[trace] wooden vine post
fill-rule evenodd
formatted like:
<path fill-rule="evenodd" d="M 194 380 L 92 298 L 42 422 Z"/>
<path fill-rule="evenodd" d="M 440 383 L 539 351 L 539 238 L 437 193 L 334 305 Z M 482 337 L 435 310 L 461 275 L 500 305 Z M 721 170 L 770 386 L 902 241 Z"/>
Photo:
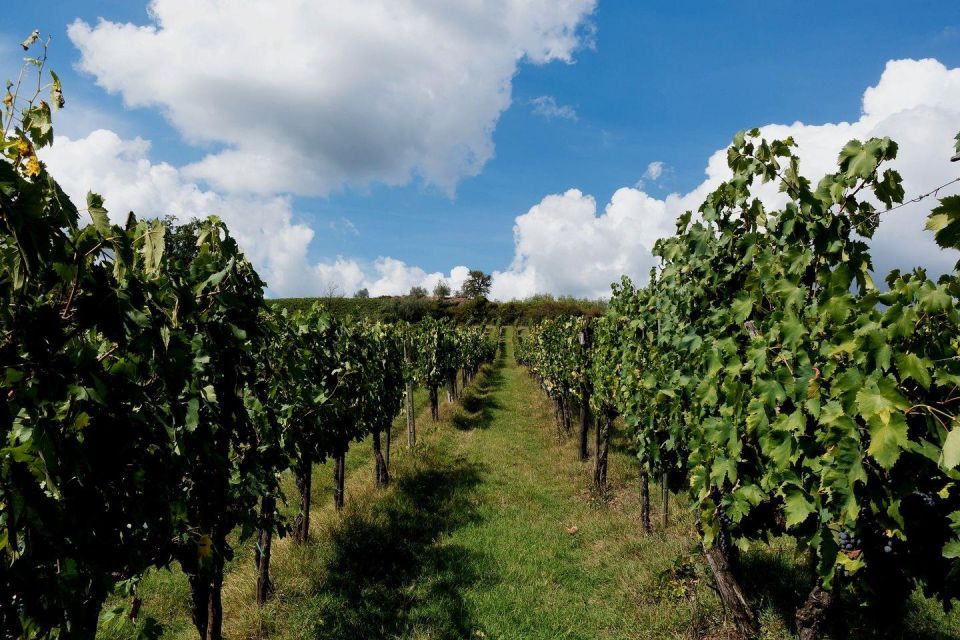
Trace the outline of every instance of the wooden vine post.
<path fill-rule="evenodd" d="M 408 376 L 405 386 L 405 401 L 406 419 L 408 442 L 408 448 L 414 448 L 416 441 L 416 430 L 412 379 Z M 412 369 L 412 358 L 411 349 L 407 339 L 405 337 L 403 345 L 403 352 L 405 364 L 408 370 Z"/>
<path fill-rule="evenodd" d="M 340 453 L 335 456 L 334 461 L 334 496 L 335 508 L 338 512 L 343 510 L 344 504 L 345 470 L 345 453 Z"/>
<path fill-rule="evenodd" d="M 273 521 L 276 508 L 276 499 L 272 496 L 263 496 L 261 504 L 261 525 L 256 547 L 255 559 L 257 570 L 256 597 L 258 606 L 264 606 L 273 589 L 272 583 L 269 576 L 269 569 L 271 556 L 272 540 L 275 525 Z"/>
<path fill-rule="evenodd" d="M 388 485 L 389 477 L 386 459 L 385 459 L 381 443 L 381 430 L 374 430 L 372 433 L 372 438 L 375 461 L 375 476 L 377 486 L 382 487 Z"/>
<path fill-rule="evenodd" d="M 668 475 L 667 471 L 663 471 L 661 478 L 662 508 L 662 528 L 665 532 L 667 530 L 669 518 L 669 498 Z"/>
<path fill-rule="evenodd" d="M 295 470 L 295 478 L 300 500 L 300 513 L 295 517 L 293 541 L 299 544 L 305 543 L 309 537 L 312 488 L 312 462 L 308 459 L 303 459 Z"/>
<path fill-rule="evenodd" d="M 583 461 L 588 459 L 590 454 L 588 442 L 590 386 L 587 378 L 588 360 L 585 356 L 581 361 L 583 369 L 580 373 L 580 390 L 581 394 L 580 403 L 579 448 L 579 459 Z M 583 354 L 589 353 L 591 347 L 590 324 L 590 317 L 585 317 L 581 328 L 577 335 L 577 339 Z"/>
<path fill-rule="evenodd" d="M 645 470 L 641 470 L 640 477 L 640 512 L 641 526 L 645 534 L 652 534 L 652 528 L 650 516 L 650 503 L 649 480 L 649 473 Z"/>

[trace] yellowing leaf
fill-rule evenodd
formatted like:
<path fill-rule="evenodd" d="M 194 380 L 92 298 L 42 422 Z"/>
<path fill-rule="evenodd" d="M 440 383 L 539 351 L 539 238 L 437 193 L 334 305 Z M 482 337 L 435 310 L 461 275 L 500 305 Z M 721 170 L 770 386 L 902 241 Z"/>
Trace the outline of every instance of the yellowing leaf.
<path fill-rule="evenodd" d="M 36 155 L 30 155 L 26 167 L 26 175 L 29 177 L 35 177 L 40 175 L 41 171 L 41 166 L 38 159 Z"/>

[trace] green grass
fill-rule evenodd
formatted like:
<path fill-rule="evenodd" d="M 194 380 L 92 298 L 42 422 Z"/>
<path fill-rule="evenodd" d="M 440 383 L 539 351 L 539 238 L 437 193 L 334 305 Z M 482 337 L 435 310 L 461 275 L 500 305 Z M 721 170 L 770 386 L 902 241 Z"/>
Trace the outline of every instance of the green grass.
<path fill-rule="evenodd" d="M 356 444 L 348 455 L 347 506 L 342 515 L 332 511 L 331 468 L 319 465 L 315 471 L 312 541 L 300 548 L 283 539 L 275 544 L 273 575 L 276 591 L 268 606 L 258 610 L 253 599 L 255 577 L 249 548 L 239 549 L 224 585 L 225 631 L 229 638 L 332 639 L 402 638 L 417 639 L 586 639 L 724 638 L 729 632 L 696 543 L 691 516 L 683 499 L 673 499 L 669 527 L 643 536 L 638 521 L 637 465 L 619 446 L 611 456 L 610 492 L 601 498 L 590 491 L 591 463 L 578 462 L 574 442 L 558 442 L 551 407 L 531 378 L 513 361 L 509 338 L 507 353 L 497 365 L 486 367 L 464 394 L 460 405 L 443 405 L 439 422 L 431 423 L 424 395 L 418 393 L 418 447 L 407 451 L 402 419 L 396 425 L 391 471 L 394 480 L 386 490 L 374 487 L 370 443 Z M 792 613 L 808 584 L 800 560 L 787 540 L 745 556 L 745 585 L 760 614 L 765 639 L 789 638 Z M 915 595 L 896 626 L 870 626 L 868 615 L 853 616 L 854 637 L 960 638 L 960 617 L 944 614 L 937 604 Z M 167 638 L 193 638 L 185 579 L 176 571 L 160 571 L 145 578 L 143 612 L 163 622 Z M 130 626 L 99 634 L 104 639 L 131 638 Z M 659 491 L 653 486 L 653 521 L 659 523 Z M 832 637 L 849 637 L 842 629 Z"/>

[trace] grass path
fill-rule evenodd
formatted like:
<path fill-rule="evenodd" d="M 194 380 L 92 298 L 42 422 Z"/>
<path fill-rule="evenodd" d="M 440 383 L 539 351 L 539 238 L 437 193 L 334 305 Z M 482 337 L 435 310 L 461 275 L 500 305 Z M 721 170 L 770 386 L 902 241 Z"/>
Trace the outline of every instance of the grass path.
<path fill-rule="evenodd" d="M 473 624 L 487 638 L 658 638 L 675 636 L 692 622 L 687 607 L 664 606 L 664 589 L 658 576 L 691 547 L 691 539 L 685 532 L 690 523 L 681 521 L 667 536 L 643 537 L 639 531 L 635 476 L 629 460 L 617 453 L 612 465 L 613 499 L 610 504 L 590 499 L 589 479 L 592 462 L 578 463 L 573 442 L 557 443 L 551 407 L 531 378 L 514 363 L 510 346 L 503 364 L 491 377 L 487 393 L 487 419 L 477 427 L 451 435 L 449 445 L 457 454 L 484 471 L 477 491 L 475 519 L 453 531 L 445 543 L 462 547 L 466 561 L 477 567 L 478 579 L 462 593 Z"/>

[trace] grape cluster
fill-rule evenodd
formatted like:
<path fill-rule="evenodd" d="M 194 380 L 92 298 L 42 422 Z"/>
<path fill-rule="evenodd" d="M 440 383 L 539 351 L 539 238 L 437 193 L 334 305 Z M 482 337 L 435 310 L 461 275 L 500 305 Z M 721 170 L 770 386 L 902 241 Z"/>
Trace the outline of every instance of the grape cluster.
<path fill-rule="evenodd" d="M 731 538 L 728 532 L 734 525 L 734 521 L 725 512 L 717 510 L 719 511 L 717 517 L 720 524 L 720 529 L 716 539 L 716 545 L 723 553 L 727 554 L 731 549 Z"/>
<path fill-rule="evenodd" d="M 893 553 L 894 549 L 893 548 L 893 539 L 888 539 L 885 543 L 883 549 L 884 553 L 889 554 Z"/>
<path fill-rule="evenodd" d="M 936 503 L 935 497 L 929 493 L 918 493 L 919 496 L 924 506 L 928 508 L 932 508 L 935 507 Z"/>
<path fill-rule="evenodd" d="M 721 529 L 716 538 L 716 545 L 724 554 L 728 554 L 731 549 L 730 536 L 726 531 Z"/>
<path fill-rule="evenodd" d="M 852 551 L 860 548 L 862 542 L 860 538 L 854 537 L 854 535 L 844 530 L 840 530 L 839 539 L 840 546 L 843 551 Z"/>

